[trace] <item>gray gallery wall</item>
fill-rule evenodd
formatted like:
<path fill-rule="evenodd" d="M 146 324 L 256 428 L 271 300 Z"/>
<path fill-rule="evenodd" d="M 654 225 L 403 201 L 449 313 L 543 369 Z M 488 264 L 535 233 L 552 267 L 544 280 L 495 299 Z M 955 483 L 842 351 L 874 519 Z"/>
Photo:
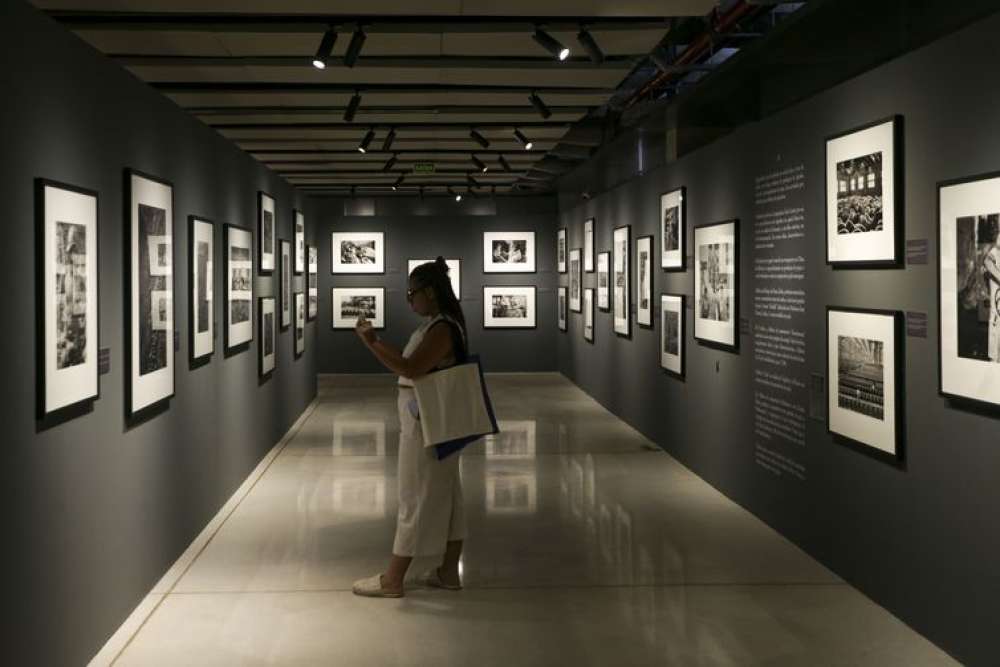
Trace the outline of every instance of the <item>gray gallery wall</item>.
<path fill-rule="evenodd" d="M 352 330 L 332 330 L 331 287 L 385 287 L 387 303 L 386 330 L 379 335 L 402 348 L 419 320 L 410 310 L 405 298 L 408 260 L 442 256 L 462 259 L 462 304 L 467 323 L 471 351 L 480 353 L 486 371 L 500 372 L 555 371 L 556 335 L 550 324 L 555 318 L 555 249 L 551 243 L 557 220 L 555 197 L 465 198 L 461 203 L 445 197 L 408 197 L 369 199 L 314 198 L 313 215 L 319 256 L 318 373 L 365 373 L 385 371 L 363 347 Z M 483 285 L 536 285 L 537 328 L 532 330 L 483 330 Z M 386 241 L 386 271 L 384 275 L 363 275 L 331 274 L 331 232 L 384 232 Z M 532 274 L 484 274 L 482 234 L 486 231 L 533 231 L 537 238 L 536 272 Z"/>
<path fill-rule="evenodd" d="M 279 237 L 291 238 L 292 208 L 309 204 L 279 178 L 63 28 L 20 1 L 8 1 L 0 9 L 0 54 L 5 102 L 0 108 L 0 128 L 4 156 L 0 186 L 5 207 L 0 263 L 6 295 L 0 340 L 5 360 L 0 405 L 5 460 L 5 578 L 9 581 L 4 656 L 6 664 L 81 665 L 91 658 L 315 396 L 316 326 L 307 327 L 306 355 L 294 360 L 291 330 L 279 333 L 277 368 L 271 380 L 259 385 L 256 341 L 246 352 L 225 358 L 221 330 L 217 325 L 216 351 L 210 363 L 193 371 L 188 365 L 187 215 L 198 214 L 216 220 L 217 297 L 222 295 L 222 223 L 255 224 L 257 190 L 268 190 L 276 199 Z M 32 181 L 38 176 L 99 191 L 100 347 L 111 349 L 111 372 L 100 377 L 100 396 L 90 412 L 65 423 L 35 431 L 35 218 Z M 176 323 L 181 336 L 176 359 L 176 394 L 165 411 L 132 428 L 124 420 L 123 303 L 123 168 L 135 168 L 174 182 Z M 255 297 L 272 293 L 271 278 L 256 277 Z M 216 299 L 216 324 L 223 318 L 221 298 Z"/>
<path fill-rule="evenodd" d="M 947 401 L 937 393 L 936 182 L 1000 170 L 1000 59 L 994 46 L 1000 20 L 996 15 L 763 121 L 584 203 L 577 194 L 608 164 L 635 159 L 637 137 L 627 137 L 561 185 L 560 224 L 569 228 L 569 247 L 582 246 L 583 220 L 597 217 L 596 250 L 610 249 L 612 226 L 631 223 L 634 237 L 657 233 L 660 193 L 686 185 L 689 236 L 694 225 L 736 218 L 741 219 L 741 314 L 754 324 L 752 274 L 755 177 L 802 163 L 805 167 L 807 331 L 807 371 L 825 376 L 825 308 L 829 304 L 927 313 L 931 319 L 927 338 L 905 338 L 905 463 L 897 468 L 833 441 L 822 421 L 807 419 L 806 446 L 796 455 L 806 478 L 775 474 L 754 462 L 754 338 L 743 334 L 738 354 L 696 345 L 687 310 L 687 380 L 679 382 L 659 370 L 659 330 L 634 327 L 631 340 L 615 337 L 609 313 L 596 314 L 596 341 L 592 346 L 582 339 L 582 315 L 570 314 L 570 332 L 558 336 L 559 369 L 601 402 L 737 502 L 745 506 L 924 635 L 967 664 L 996 664 L 996 620 L 1000 615 L 1000 537 L 995 516 L 1000 503 L 1000 424 L 997 411 L 976 411 Z M 892 270 L 833 270 L 825 264 L 825 137 L 893 114 L 905 116 L 905 239 L 930 241 L 930 262 Z M 662 291 L 693 294 L 694 274 L 689 261 L 687 273 L 664 273 L 654 268 L 654 303 Z M 594 286 L 595 275 L 585 275 L 585 286 Z"/>

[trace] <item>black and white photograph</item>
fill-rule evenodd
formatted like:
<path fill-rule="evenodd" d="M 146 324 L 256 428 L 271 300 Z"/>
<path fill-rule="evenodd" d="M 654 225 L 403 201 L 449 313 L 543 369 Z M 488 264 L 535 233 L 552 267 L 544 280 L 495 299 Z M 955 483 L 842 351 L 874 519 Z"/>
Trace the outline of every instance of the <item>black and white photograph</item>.
<path fill-rule="evenodd" d="M 739 273 L 738 250 L 738 220 L 699 226 L 694 229 L 695 257 L 695 321 L 694 336 L 700 342 L 735 351 L 738 347 L 738 285 Z"/>
<path fill-rule="evenodd" d="M 294 328 L 294 357 L 299 358 L 304 353 L 305 347 L 305 340 L 304 335 L 306 320 L 306 304 L 304 292 L 295 292 L 294 297 L 295 325 Z"/>
<path fill-rule="evenodd" d="M 461 301 L 461 259 L 446 259 L 445 260 L 448 267 L 448 275 L 451 282 L 453 291 L 457 299 Z M 412 273 L 415 268 L 423 264 L 435 261 L 431 259 L 410 259 L 408 262 L 408 276 Z"/>
<path fill-rule="evenodd" d="M 611 254 L 608 250 L 597 255 L 597 308 L 602 311 L 610 311 L 610 274 Z"/>
<path fill-rule="evenodd" d="M 227 352 L 240 351 L 253 339 L 253 269 L 252 234 L 249 229 L 228 224 L 224 226 L 226 242 L 225 248 L 226 271 L 225 338 L 225 347 Z"/>
<path fill-rule="evenodd" d="M 276 363 L 276 347 L 277 325 L 276 301 L 274 297 L 259 297 L 258 302 L 258 319 L 260 328 L 259 337 L 259 377 L 264 378 L 270 377 L 275 368 Z"/>
<path fill-rule="evenodd" d="M 683 294 L 661 294 L 661 329 L 660 352 L 660 366 L 669 374 L 682 379 L 685 373 L 684 362 L 684 336 L 685 298 Z"/>
<path fill-rule="evenodd" d="M 557 286 L 557 308 L 558 326 L 559 330 L 564 332 L 568 330 L 568 291 L 566 286 Z"/>
<path fill-rule="evenodd" d="M 902 186 L 897 180 L 896 158 L 901 146 L 902 117 L 894 117 L 832 137 L 826 143 L 827 241 L 827 262 L 833 265 L 892 266 L 900 262 L 899 247 L 902 231 L 901 200 Z"/>
<path fill-rule="evenodd" d="M 276 233 L 275 200 L 266 192 L 258 191 L 258 236 L 259 252 L 258 257 L 260 274 L 270 274 L 275 270 L 276 252 Z"/>
<path fill-rule="evenodd" d="M 685 226 L 686 222 L 685 209 L 685 188 L 680 188 L 660 195 L 660 209 L 661 221 L 660 228 L 661 250 L 661 268 L 670 271 L 681 271 L 685 269 Z"/>
<path fill-rule="evenodd" d="M 331 274 L 383 274 L 385 270 L 385 236 L 383 232 L 333 232 L 331 236 Z"/>
<path fill-rule="evenodd" d="M 652 236 L 643 236 L 636 239 L 636 269 L 637 295 L 636 323 L 641 326 L 648 327 L 653 327 L 653 317 L 652 296 L 653 292 L 652 255 L 654 244 Z"/>
<path fill-rule="evenodd" d="M 98 196 L 97 192 L 38 178 L 36 186 L 38 257 L 39 320 L 38 417 L 43 418 L 68 408 L 93 402 L 99 395 L 97 355 L 99 333 L 98 300 Z"/>
<path fill-rule="evenodd" d="M 483 290 L 484 302 L 484 312 L 483 316 L 484 328 L 534 328 L 536 324 L 536 288 L 532 286 L 485 286 Z"/>
<path fill-rule="evenodd" d="M 630 270 L 631 234 L 631 227 L 626 225 L 615 229 L 613 233 L 613 284 L 614 332 L 619 335 L 627 337 L 631 335 Z"/>
<path fill-rule="evenodd" d="M 189 298 L 190 354 L 191 361 L 196 364 L 206 360 L 214 353 L 214 280 L 214 240 L 215 228 L 213 222 L 197 216 L 189 216 L 189 264 L 190 294 Z"/>
<path fill-rule="evenodd" d="M 902 387 L 900 374 L 902 366 L 902 312 L 829 307 L 827 315 L 828 391 L 829 431 L 854 445 L 862 445 L 865 451 L 894 459 L 901 458 L 899 419 Z"/>
<path fill-rule="evenodd" d="M 483 232 L 483 269 L 484 273 L 535 273 L 535 232 Z"/>
<path fill-rule="evenodd" d="M 281 282 L 280 287 L 280 328 L 284 330 L 291 326 L 293 317 L 292 290 L 292 275 L 293 271 L 292 260 L 292 252 L 291 243 L 286 240 L 280 240 L 279 244 L 280 250 L 280 278 Z"/>
<path fill-rule="evenodd" d="M 595 222 L 595 218 L 588 218 L 584 224 L 583 270 L 588 273 L 593 273 L 595 270 L 595 245 L 594 247 Z"/>
<path fill-rule="evenodd" d="M 582 250 L 578 248 L 570 250 L 569 257 L 569 307 L 571 311 L 579 313 L 582 312 Z"/>
<path fill-rule="evenodd" d="M 173 232 L 172 187 L 169 183 L 129 170 L 127 174 L 129 222 L 126 263 L 129 277 L 126 305 L 130 329 L 129 343 L 126 355 L 129 371 L 127 377 L 128 410 L 131 417 L 174 396 L 174 385 Z"/>
<path fill-rule="evenodd" d="M 991 174 L 939 184 L 939 254 L 940 354 L 940 392 L 950 398 L 1000 406 L 1000 174 Z"/>
<path fill-rule="evenodd" d="M 316 319 L 318 312 L 318 253 L 316 247 L 310 245 L 306 247 L 308 252 L 307 295 L 307 321 L 312 321 Z"/>
<path fill-rule="evenodd" d="M 584 325 L 583 332 L 584 340 L 591 343 L 594 343 L 594 312 L 595 300 L 593 288 L 585 288 L 583 296 Z"/>
<path fill-rule="evenodd" d="M 332 318 L 332 329 L 354 329 L 359 319 L 363 317 L 372 323 L 373 329 L 385 329 L 385 288 L 332 288 L 331 292 Z"/>
<path fill-rule="evenodd" d="M 306 265 L 305 216 L 300 210 L 293 210 L 294 224 L 294 237 L 293 241 L 294 263 L 294 269 L 293 273 L 296 275 L 302 275 L 306 269 Z"/>
<path fill-rule="evenodd" d="M 558 273 L 566 273 L 568 269 L 567 262 L 568 247 L 567 244 L 567 228 L 560 228 L 557 233 L 557 269 Z"/>

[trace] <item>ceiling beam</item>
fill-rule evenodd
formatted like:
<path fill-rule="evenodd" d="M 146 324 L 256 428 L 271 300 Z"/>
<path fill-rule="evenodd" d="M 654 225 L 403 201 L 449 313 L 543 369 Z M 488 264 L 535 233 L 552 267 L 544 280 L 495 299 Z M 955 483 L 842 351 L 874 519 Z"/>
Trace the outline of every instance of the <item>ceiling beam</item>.
<path fill-rule="evenodd" d="M 357 130 L 366 128 L 379 129 L 393 128 L 398 131 L 430 129 L 462 129 L 467 130 L 472 127 L 489 130 L 506 129 L 560 129 L 570 126 L 570 121 L 482 122 L 472 123 L 461 121 L 395 123 L 378 122 L 374 123 L 356 122 L 304 122 L 247 123 L 207 123 L 211 128 L 219 130 Z"/>
<path fill-rule="evenodd" d="M 620 56 L 606 56 L 602 63 L 596 64 L 587 57 L 571 57 L 561 62 L 551 57 L 497 56 L 366 56 L 358 58 L 356 69 L 373 68 L 412 69 L 417 68 L 450 69 L 520 69 L 543 70 L 629 70 L 644 54 Z M 204 56 L 170 55 L 108 54 L 122 66 L 135 67 L 283 67 L 304 68 L 311 65 L 311 56 Z M 344 60 L 342 56 L 328 56 L 327 67 L 342 67 Z"/>
<path fill-rule="evenodd" d="M 530 114 L 537 117 L 538 111 L 531 105 L 413 105 L 387 106 L 383 105 L 363 106 L 358 110 L 358 115 L 427 114 L 481 115 Z M 201 116 L 224 115 L 320 115 L 325 114 L 342 115 L 347 106 L 316 106 L 201 106 L 183 107 L 191 114 Z M 554 115 L 567 114 L 582 115 L 588 113 L 592 107 L 584 106 L 565 106 L 547 105 Z"/>
<path fill-rule="evenodd" d="M 481 93 L 492 94 L 505 93 L 549 95 L 612 95 L 616 88 L 565 85 L 561 86 L 536 86 L 515 85 L 414 83 L 410 84 L 376 83 L 314 83 L 292 82 L 242 82 L 220 81 L 153 81 L 148 84 L 161 92 L 173 94 L 184 93 L 259 93 L 298 94 L 363 93 L 417 93 L 421 94 L 444 93 Z"/>
<path fill-rule="evenodd" d="M 379 155 L 389 156 L 394 154 L 403 155 L 411 154 L 428 155 L 462 155 L 467 156 L 474 153 L 480 156 L 485 155 L 497 155 L 502 154 L 506 157 L 514 155 L 541 158 L 543 154 L 542 151 L 529 151 L 514 149 L 507 150 L 485 149 L 466 149 L 433 148 L 429 149 L 396 149 L 387 151 L 375 150 L 368 150 L 366 156 Z M 249 153 L 263 155 L 271 154 L 312 155 L 359 155 L 357 148 L 335 149 L 277 149 L 271 148 L 265 149 L 253 148 L 242 146 L 242 150 Z"/>
<path fill-rule="evenodd" d="M 286 14 L 151 12 L 129 12 L 74 10 L 48 10 L 47 15 L 72 30 L 100 30 L 153 31 L 278 33 L 283 34 L 306 33 L 320 35 L 332 25 L 340 32 L 351 32 L 360 24 L 368 34 L 422 34 L 463 33 L 471 34 L 519 32 L 532 33 L 538 25 L 549 31 L 578 31 L 582 25 L 593 31 L 650 30 L 668 30 L 671 17 L 631 16 L 481 16 L 314 14 Z"/>

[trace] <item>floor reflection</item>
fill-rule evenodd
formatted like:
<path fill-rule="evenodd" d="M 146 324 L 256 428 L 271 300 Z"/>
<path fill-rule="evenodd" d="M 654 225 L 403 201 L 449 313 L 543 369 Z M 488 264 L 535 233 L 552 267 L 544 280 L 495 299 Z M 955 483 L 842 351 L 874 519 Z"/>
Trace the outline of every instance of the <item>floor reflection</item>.
<path fill-rule="evenodd" d="M 386 505 L 386 479 L 382 476 L 367 476 L 369 477 L 340 478 L 332 480 L 332 511 L 356 516 L 375 517 L 381 517 L 385 515 Z"/>
<path fill-rule="evenodd" d="M 485 439 L 485 503 L 487 515 L 523 515 L 536 513 L 538 508 L 538 475 L 536 463 L 537 439 L 537 422 L 532 420 L 506 421 L 498 421 L 500 432 Z"/>
<path fill-rule="evenodd" d="M 384 457 L 386 453 L 386 422 L 381 420 L 372 420 L 364 421 L 335 418 L 333 422 L 333 439 L 332 452 L 334 456 L 375 456 Z"/>

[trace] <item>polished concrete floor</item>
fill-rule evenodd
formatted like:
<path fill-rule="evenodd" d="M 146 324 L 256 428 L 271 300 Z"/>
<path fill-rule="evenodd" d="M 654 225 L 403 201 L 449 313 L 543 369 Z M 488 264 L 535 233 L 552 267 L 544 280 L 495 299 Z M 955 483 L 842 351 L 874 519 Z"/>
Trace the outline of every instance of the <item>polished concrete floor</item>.
<path fill-rule="evenodd" d="M 116 660 L 121 665 L 908 665 L 952 664 L 945 654 L 668 456 L 559 375 L 492 375 L 489 380 L 504 433 L 489 442 L 471 447 L 461 461 L 470 531 L 463 563 L 464 592 L 409 588 L 403 600 L 362 599 L 350 594 L 353 580 L 381 571 L 391 548 L 395 520 L 398 429 L 392 380 L 386 377 L 323 377 L 316 408 L 173 586 L 152 598 L 153 611 Z M 412 575 L 435 563 L 416 561 Z"/>

